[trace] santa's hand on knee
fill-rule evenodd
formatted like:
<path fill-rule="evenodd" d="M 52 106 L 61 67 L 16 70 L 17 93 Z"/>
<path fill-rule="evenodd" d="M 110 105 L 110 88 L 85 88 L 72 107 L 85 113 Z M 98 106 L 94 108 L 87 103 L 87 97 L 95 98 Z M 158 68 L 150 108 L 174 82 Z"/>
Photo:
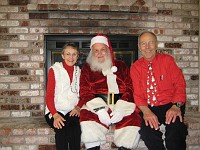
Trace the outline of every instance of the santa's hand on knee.
<path fill-rule="evenodd" d="M 125 115 L 125 111 L 123 110 L 115 110 L 110 114 L 111 118 L 111 123 L 113 124 L 118 122 L 122 120 Z"/>

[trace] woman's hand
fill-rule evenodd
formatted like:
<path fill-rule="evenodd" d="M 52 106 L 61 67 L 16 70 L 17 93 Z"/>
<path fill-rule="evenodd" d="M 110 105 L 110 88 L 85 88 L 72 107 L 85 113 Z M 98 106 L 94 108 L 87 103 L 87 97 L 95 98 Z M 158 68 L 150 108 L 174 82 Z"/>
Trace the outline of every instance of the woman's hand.
<path fill-rule="evenodd" d="M 53 115 L 54 120 L 53 125 L 53 126 L 58 129 L 62 129 L 63 126 L 65 126 L 64 121 L 66 121 L 60 114 L 56 113 Z"/>

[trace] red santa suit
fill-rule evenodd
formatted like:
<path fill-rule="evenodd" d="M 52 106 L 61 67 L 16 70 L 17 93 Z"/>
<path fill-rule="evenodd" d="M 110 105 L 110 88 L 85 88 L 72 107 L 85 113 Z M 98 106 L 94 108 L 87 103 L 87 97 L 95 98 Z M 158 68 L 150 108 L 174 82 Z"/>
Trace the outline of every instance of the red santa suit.
<path fill-rule="evenodd" d="M 138 113 L 138 109 L 136 107 L 134 103 L 133 96 L 132 84 L 131 79 L 129 75 L 129 70 L 126 66 L 124 62 L 115 60 L 113 63 L 118 68 L 116 70 L 112 68 L 101 72 L 91 70 L 90 65 L 86 63 L 82 68 L 80 80 L 80 100 L 77 106 L 82 107 L 80 114 L 80 117 L 82 133 L 81 139 L 88 149 L 87 145 L 90 145 L 97 146 L 106 142 L 106 133 L 108 132 L 109 124 L 105 124 L 100 121 L 98 115 L 98 110 L 102 108 L 106 109 L 109 115 L 114 112 L 119 112 L 119 114 L 123 115 L 123 119 L 115 124 L 114 139 L 114 143 L 119 147 L 123 146 L 123 147 L 132 149 L 137 147 L 140 136 L 138 132 L 140 128 L 141 119 Z M 121 94 L 121 98 L 117 100 L 117 102 L 113 105 L 108 105 L 102 98 L 97 96 L 96 94 L 108 94 L 108 92 L 112 92 L 115 94 Z"/>

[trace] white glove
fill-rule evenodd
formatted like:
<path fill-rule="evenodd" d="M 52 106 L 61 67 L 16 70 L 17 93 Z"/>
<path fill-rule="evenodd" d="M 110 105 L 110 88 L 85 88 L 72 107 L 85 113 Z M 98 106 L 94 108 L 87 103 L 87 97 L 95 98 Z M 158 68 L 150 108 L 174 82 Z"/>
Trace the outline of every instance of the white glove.
<path fill-rule="evenodd" d="M 112 116 L 111 119 L 111 123 L 113 124 L 118 122 L 122 120 L 125 115 L 125 111 L 123 110 L 115 110 L 109 115 Z"/>
<path fill-rule="evenodd" d="M 102 109 L 96 112 L 101 123 L 102 123 L 108 126 L 111 124 L 110 119 L 110 117 L 108 113 L 105 109 Z"/>

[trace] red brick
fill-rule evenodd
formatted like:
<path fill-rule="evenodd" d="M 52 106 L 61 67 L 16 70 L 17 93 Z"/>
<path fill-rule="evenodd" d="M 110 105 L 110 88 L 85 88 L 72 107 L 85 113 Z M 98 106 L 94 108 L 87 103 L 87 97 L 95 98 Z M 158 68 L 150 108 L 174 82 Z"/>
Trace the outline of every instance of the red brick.
<path fill-rule="evenodd" d="M 25 77 L 20 77 L 20 81 L 24 82 L 28 82 L 37 81 L 37 77 L 35 76 L 29 76 Z"/>
<path fill-rule="evenodd" d="M 44 116 L 44 111 L 32 111 L 32 115 L 33 117 L 37 117 Z"/>
<path fill-rule="evenodd" d="M 38 9 L 39 11 L 44 10 L 48 10 L 48 4 L 38 4 Z"/>
<path fill-rule="evenodd" d="M 199 33 L 199 31 L 197 30 L 183 30 L 183 34 L 186 35 L 198 35 Z"/>
<path fill-rule="evenodd" d="M 13 129 L 12 133 L 14 134 L 12 135 L 24 135 L 24 129 Z"/>
<path fill-rule="evenodd" d="M 90 33 L 91 29 L 92 28 L 83 28 L 85 29 L 81 28 L 70 28 L 69 27 L 68 32 L 72 34 L 75 33 L 84 33 L 82 34 L 86 33 Z"/>
<path fill-rule="evenodd" d="M 30 13 L 29 15 L 29 19 L 48 19 L 48 13 Z"/>
<path fill-rule="evenodd" d="M 27 6 L 20 6 L 19 9 L 20 12 L 28 12 Z"/>
<path fill-rule="evenodd" d="M 130 16 L 129 14 L 129 19 L 134 20 L 142 20 L 142 16 L 137 14 L 131 14 Z"/>
<path fill-rule="evenodd" d="M 143 6 L 145 3 L 145 1 L 143 0 L 138 0 L 132 5 L 135 6 Z"/>
<path fill-rule="evenodd" d="M 10 98 L 10 100 L 7 100 L 7 102 L 12 103 L 24 103 L 22 104 L 26 103 L 30 103 L 30 98 L 21 98 L 23 97 L 17 98 L 12 98 L 14 97 Z"/>
<path fill-rule="evenodd" d="M 58 4 L 38 4 L 38 10 L 41 11 L 55 10 L 58 10 Z"/>
<path fill-rule="evenodd" d="M 93 11 L 99 11 L 100 10 L 100 6 L 98 5 L 90 5 L 90 10 Z"/>
<path fill-rule="evenodd" d="M 28 104 L 26 105 L 22 105 L 22 110 L 39 110 L 40 109 L 40 105 Z"/>
<path fill-rule="evenodd" d="M 190 106 L 186 107 L 186 112 L 190 112 L 190 113 L 194 112 L 192 113 L 197 112 L 198 112 L 198 106 Z"/>
<path fill-rule="evenodd" d="M 80 21 L 80 26 L 85 27 L 98 27 L 99 25 L 98 21 Z"/>
<path fill-rule="evenodd" d="M 199 76 L 197 75 L 192 75 L 191 78 L 191 80 L 199 80 Z"/>
<path fill-rule="evenodd" d="M 68 5 L 70 11 L 71 10 L 78 10 L 79 8 L 77 4 L 70 4 L 72 5 Z"/>
<path fill-rule="evenodd" d="M 8 136 L 12 134 L 11 132 L 11 128 L 3 128 L 5 129 L 0 129 L 0 136 Z"/>
<path fill-rule="evenodd" d="M 18 38 L 18 36 L 16 35 L 0 35 L 0 40 L 17 40 Z"/>
<path fill-rule="evenodd" d="M 19 96 L 19 91 L 0 91 L 0 95 L 3 96 Z"/>
<path fill-rule="evenodd" d="M 39 145 L 39 150 L 56 150 L 56 149 L 55 145 Z"/>
<path fill-rule="evenodd" d="M 29 1 L 30 0 L 8 0 L 10 6 L 11 5 L 27 5 Z"/>
<path fill-rule="evenodd" d="M 142 12 L 145 13 L 149 12 L 149 7 L 141 7 L 138 12 Z"/>
<path fill-rule="evenodd" d="M 6 28 L 1 28 L 0 26 L 0 33 L 8 33 L 8 29 Z"/>
<path fill-rule="evenodd" d="M 135 35 L 139 35 L 141 33 L 141 29 L 130 29 L 129 32 L 130 34 Z"/>
<path fill-rule="evenodd" d="M 165 43 L 165 47 L 168 48 L 181 48 L 182 46 L 182 44 L 180 43 Z"/>
<path fill-rule="evenodd" d="M 49 4 L 48 6 L 48 10 L 58 10 L 58 4 Z"/>
<path fill-rule="evenodd" d="M 10 70 L 10 75 L 28 75 L 28 71 L 26 70 Z"/>
<path fill-rule="evenodd" d="M 43 144 L 47 144 L 48 142 L 48 137 L 46 136 L 29 136 L 25 137 L 26 144 L 37 144 L 38 145 Z"/>
<path fill-rule="evenodd" d="M 34 49 L 29 48 L 25 49 L 22 49 L 21 52 L 23 54 L 33 54 L 31 55 L 35 54 L 39 54 L 40 50 L 39 52 L 39 49 Z"/>
<path fill-rule="evenodd" d="M 162 15 L 172 15 L 172 10 L 158 10 L 157 14 Z"/>
<path fill-rule="evenodd" d="M 45 66 L 45 64 L 44 63 L 40 63 L 39 67 L 42 68 L 46 67 Z"/>
<path fill-rule="evenodd" d="M 159 30 L 157 29 L 152 31 L 156 34 L 164 34 L 164 30 L 160 30 L 159 28 Z"/>
<path fill-rule="evenodd" d="M 19 63 L 0 63 L 0 68 L 19 68 Z"/>
<path fill-rule="evenodd" d="M 35 128 L 30 128 L 32 129 L 27 129 L 25 132 L 26 135 L 36 135 L 37 133 L 37 129 Z"/>
<path fill-rule="evenodd" d="M 12 105 L 1 105 L 1 110 L 19 110 L 20 109 L 20 105 L 16 105 L 10 104 Z"/>
<path fill-rule="evenodd" d="M 9 57 L 7 56 L 0 56 L 0 61 L 8 61 L 9 59 Z"/>
<path fill-rule="evenodd" d="M 139 7 L 137 6 L 131 6 L 130 8 L 130 12 L 138 12 L 139 11 Z"/>
<path fill-rule="evenodd" d="M 199 138 L 197 137 L 193 138 L 195 137 L 187 137 L 187 144 L 194 145 L 196 144 L 200 144 L 199 142 L 200 140 L 200 136 Z"/>
<path fill-rule="evenodd" d="M 109 11 L 110 7 L 109 9 L 109 5 L 101 5 L 100 7 L 100 11 L 104 12 Z"/>
<path fill-rule="evenodd" d="M 31 22 L 27 21 L 20 21 L 20 26 L 29 26 L 29 23 Z"/>
<path fill-rule="evenodd" d="M 17 137 L 12 136 L 14 137 L 9 137 L 9 143 L 7 144 L 23 144 L 24 142 L 24 137 L 20 136 L 15 136 Z"/>
<path fill-rule="evenodd" d="M 159 53 L 172 55 L 172 49 L 158 49 L 157 52 Z"/>

